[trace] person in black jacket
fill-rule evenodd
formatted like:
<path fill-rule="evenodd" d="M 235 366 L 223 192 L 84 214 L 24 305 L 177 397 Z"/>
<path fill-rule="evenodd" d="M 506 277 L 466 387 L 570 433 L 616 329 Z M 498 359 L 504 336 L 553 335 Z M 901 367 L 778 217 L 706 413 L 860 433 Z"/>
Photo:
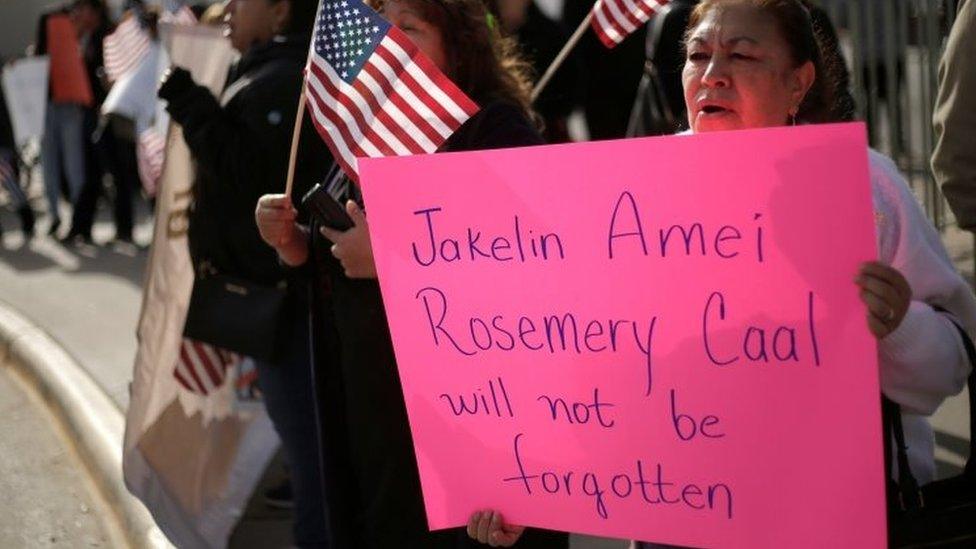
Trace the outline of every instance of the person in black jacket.
<path fill-rule="evenodd" d="M 92 138 L 97 118 L 97 112 L 107 93 L 104 76 L 102 43 L 111 26 L 104 0 L 75 0 L 69 4 L 55 8 L 43 14 L 39 21 L 36 48 L 36 55 L 48 54 L 48 23 L 51 17 L 68 15 L 74 28 L 92 99 L 90 104 L 55 101 L 50 95 L 45 117 L 45 132 L 41 147 L 41 156 L 48 206 L 48 214 L 51 219 L 48 234 L 56 235 L 61 223 L 59 212 L 59 195 L 64 187 L 72 206 L 76 205 L 84 188 L 93 184 L 100 184 L 103 172 Z"/>
<path fill-rule="evenodd" d="M 503 34 L 517 39 L 521 52 L 532 65 L 535 80 L 541 77 L 555 59 L 570 37 L 570 33 L 558 22 L 549 18 L 536 4 L 534 0 L 491 0 L 489 4 L 491 11 L 498 16 Z M 584 82 L 581 60 L 578 55 L 570 54 L 532 105 L 543 119 L 544 125 L 543 132 L 548 143 L 561 143 L 570 141 L 567 122 L 569 116 L 582 99 Z"/>
<path fill-rule="evenodd" d="M 313 323 L 318 332 L 314 350 L 318 359 L 326 358 L 322 416 L 325 428 L 329 509 L 337 547 L 357 548 L 451 548 L 480 546 L 461 529 L 428 532 L 419 476 L 398 372 L 369 244 L 368 227 L 363 223 L 346 232 L 311 229 L 295 222 L 297 213 L 283 194 L 262 197 L 255 215 L 265 241 L 276 249 L 284 263 L 309 269 L 318 292 Z M 511 53 L 515 44 L 501 38 L 497 28 L 488 26 L 486 8 L 480 0 L 387 0 L 378 7 L 384 17 L 403 30 L 481 109 L 444 143 L 439 151 L 461 151 L 542 144 L 529 110 L 526 65 Z M 326 180 L 330 192 L 344 203 L 353 219 L 364 220 L 364 207 L 358 187 L 336 168 Z M 567 534 L 529 529 L 517 545 L 526 548 L 567 548 Z"/>
<path fill-rule="evenodd" d="M 581 58 L 585 77 L 583 104 L 590 140 L 625 138 L 629 119 L 642 75 L 645 58 L 645 42 L 648 28 L 645 23 L 612 49 L 606 48 L 594 32 L 587 30 L 576 47 L 576 54 Z M 566 29 L 576 29 L 595 5 L 592 0 L 565 0 L 563 5 L 562 22 Z"/>
<path fill-rule="evenodd" d="M 328 544 L 312 377 L 309 367 L 307 286 L 289 276 L 271 249 L 264 245 L 252 219 L 259 196 L 284 188 L 305 63 L 317 6 L 316 0 L 233 0 L 227 5 L 229 37 L 234 48 L 242 53 L 219 99 L 193 81 L 187 70 L 173 68 L 158 91 L 174 121 L 182 127 L 184 137 L 198 166 L 187 236 L 197 278 L 216 272 L 269 288 L 287 283 L 288 297 L 276 328 L 267 337 L 275 337 L 274 356 L 256 360 L 263 400 L 281 440 L 290 469 L 295 508 L 294 543 L 301 547 L 333 547 Z M 298 197 L 325 171 L 332 158 L 306 116 L 303 123 L 294 188 Z"/>
<path fill-rule="evenodd" d="M 96 92 L 97 107 L 86 114 L 85 127 L 87 136 L 86 155 L 87 176 L 85 184 L 75 202 L 69 231 L 62 241 L 67 244 L 92 243 L 92 231 L 99 199 L 104 194 L 103 175 L 109 172 L 114 190 L 113 213 L 115 228 L 114 241 L 132 244 L 133 227 L 133 196 L 140 186 L 137 168 L 135 125 L 133 121 L 115 114 L 103 115 L 100 107 L 107 97 L 110 88 L 104 65 L 103 39 L 115 29 L 108 26 L 107 14 L 102 15 L 102 24 L 89 43 L 84 53 L 90 77 L 99 81 Z M 128 0 L 129 7 L 121 18 L 135 17 L 155 42 L 155 12 L 145 10 L 142 0 Z"/>

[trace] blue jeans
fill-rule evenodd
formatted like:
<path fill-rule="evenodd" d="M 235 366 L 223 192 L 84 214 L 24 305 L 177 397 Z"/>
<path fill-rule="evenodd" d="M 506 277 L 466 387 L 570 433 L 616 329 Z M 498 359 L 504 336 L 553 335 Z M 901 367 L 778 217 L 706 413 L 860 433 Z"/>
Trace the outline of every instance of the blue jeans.
<path fill-rule="evenodd" d="M 293 532 L 295 546 L 301 547 L 328 547 L 328 532 L 326 521 L 324 488 L 321 465 L 322 461 L 317 420 L 311 362 L 309 358 L 308 322 L 306 317 L 303 322 L 296 321 L 290 337 L 291 352 L 288 360 L 278 363 L 255 361 L 258 372 L 258 384 L 262 392 L 265 405 L 274 426 L 281 440 L 286 460 L 290 467 L 291 481 L 295 506 Z"/>
<path fill-rule="evenodd" d="M 85 110 L 81 105 L 48 102 L 45 118 L 45 130 L 42 142 L 41 157 L 44 181 L 49 210 L 52 219 L 60 219 L 58 209 L 61 177 L 63 172 L 68 184 L 70 199 L 73 205 L 77 199 L 84 185 L 86 175 L 84 122 Z"/>

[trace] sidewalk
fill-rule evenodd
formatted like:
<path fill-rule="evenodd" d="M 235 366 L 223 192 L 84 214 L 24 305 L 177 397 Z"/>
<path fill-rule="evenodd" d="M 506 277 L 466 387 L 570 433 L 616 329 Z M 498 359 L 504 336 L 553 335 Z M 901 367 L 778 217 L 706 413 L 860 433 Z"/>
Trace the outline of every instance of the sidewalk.
<path fill-rule="evenodd" d="M 48 333 L 85 369 L 95 383 L 108 395 L 119 411 L 119 421 L 128 405 L 129 389 L 136 350 L 136 327 L 142 300 L 142 282 L 148 254 L 133 247 L 91 246 L 65 247 L 43 234 L 44 224 L 39 225 L 38 236 L 25 247 L 18 230 L 20 222 L 5 208 L 0 208 L 0 223 L 5 229 L 0 250 L 0 305 L 12 307 Z M 264 507 L 260 487 L 231 539 L 230 547 L 234 549 L 285 547 L 290 544 L 290 513 Z M 107 242 L 113 234 L 111 222 L 97 222 L 92 235 L 96 243 Z M 151 226 L 145 221 L 137 226 L 134 236 L 137 242 L 147 244 L 151 238 Z M 270 469 L 266 481 L 275 481 L 281 474 L 279 465 Z M 68 546 L 81 547 L 81 538 L 72 536 Z M 0 434 L 8 423 L 7 416 L 0 416 Z M 0 536 L 0 547 L 19 547 L 23 544 L 5 544 Z M 7 506 L 0 504 L 0 517 Z"/>
<path fill-rule="evenodd" d="M 0 457 L 0 491 L 4 496 L 3 511 L 0 515 L 0 547 L 110 547 L 112 525 L 103 523 L 108 513 L 92 495 L 93 489 L 86 480 L 83 464 L 67 449 L 69 445 L 53 427 L 52 419 L 41 404 L 30 399 L 26 388 L 0 361 Z"/>

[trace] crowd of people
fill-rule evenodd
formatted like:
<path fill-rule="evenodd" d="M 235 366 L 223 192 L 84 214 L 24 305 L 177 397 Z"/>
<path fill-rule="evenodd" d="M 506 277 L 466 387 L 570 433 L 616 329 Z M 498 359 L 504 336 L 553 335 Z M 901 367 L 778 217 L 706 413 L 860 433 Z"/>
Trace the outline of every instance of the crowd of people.
<path fill-rule="evenodd" d="M 294 542 L 301 547 L 569 547 L 568 534 L 512 525 L 494 509 L 472 509 L 467 529 L 428 531 L 414 449 L 370 244 L 368 220 L 359 186 L 340 169 L 305 115 L 292 194 L 282 195 L 317 0 L 230 0 L 222 5 L 230 42 L 241 55 L 220 96 L 215 96 L 178 66 L 167 72 L 157 92 L 173 121 L 180 125 L 197 167 L 189 227 L 190 252 L 198 277 L 224 272 L 260 286 L 285 288 L 285 305 L 273 329 L 274 349 L 256 361 L 263 398 L 289 463 L 295 506 Z M 531 85 L 568 37 L 565 22 L 574 27 L 593 5 L 584 0 L 566 0 L 563 23 L 549 19 L 529 0 L 375 0 L 370 4 L 404 33 L 481 108 L 451 136 L 438 152 L 532 146 L 569 140 L 568 113 L 582 105 L 592 139 L 624 137 L 645 61 L 646 36 L 638 32 L 610 54 L 590 35 L 535 104 L 530 100 Z M 657 29 L 663 47 L 656 49 L 672 121 L 689 133 L 848 121 L 856 116 L 837 40 L 824 13 L 802 0 L 675 0 L 670 23 Z M 922 484 L 935 479 L 933 432 L 927 419 L 946 398 L 961 391 L 972 369 L 956 324 L 976 334 L 976 296 L 955 270 L 935 228 L 926 218 L 893 160 L 868 150 L 879 260 L 864 264 L 856 278 L 868 328 L 878 341 L 882 392 L 901 406 L 912 472 Z M 42 156 L 51 234 L 59 230 L 62 181 L 75 211 L 66 239 L 91 241 L 92 212 L 107 170 L 116 190 L 116 239 L 132 241 L 131 193 L 138 188 L 130 120 L 104 116 L 97 107 L 105 96 L 100 43 L 112 26 L 102 0 L 78 0 L 70 6 L 96 97 L 93 106 L 49 103 Z M 976 71 L 969 60 L 976 46 L 976 1 L 963 1 L 943 65 L 936 124 L 938 147 L 932 165 L 963 228 L 972 229 L 976 199 L 976 150 L 968 139 L 976 125 L 970 104 Z M 345 232 L 317 225 L 298 200 L 317 183 L 345 206 L 355 225 Z M 25 231 L 33 231 L 33 218 L 24 212 Z M 642 549 L 663 546 L 636 541 Z"/>

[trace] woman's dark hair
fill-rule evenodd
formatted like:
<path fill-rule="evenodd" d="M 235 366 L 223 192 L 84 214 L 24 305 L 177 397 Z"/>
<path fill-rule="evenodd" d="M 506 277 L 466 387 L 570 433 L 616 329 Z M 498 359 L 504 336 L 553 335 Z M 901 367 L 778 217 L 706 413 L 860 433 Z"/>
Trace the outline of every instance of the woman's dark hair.
<path fill-rule="evenodd" d="M 290 15 L 285 28 L 281 30 L 281 34 L 293 34 L 310 35 L 314 27 L 316 21 L 318 4 L 317 0 L 270 0 L 273 2 L 286 1 L 290 3 Z"/>
<path fill-rule="evenodd" d="M 387 1 L 404 1 L 417 9 L 422 19 L 439 29 L 448 66 L 447 73 L 454 83 L 477 103 L 483 104 L 491 100 L 504 100 L 519 106 L 528 117 L 534 118 L 531 108 L 531 65 L 518 54 L 517 45 L 512 39 L 503 37 L 494 18 L 489 19 L 487 8 L 483 0 L 371 0 L 371 5 L 379 11 Z"/>
<path fill-rule="evenodd" d="M 794 65 L 797 67 L 809 61 L 813 64 L 816 75 L 814 82 L 801 103 L 795 118 L 808 123 L 820 123 L 841 121 L 840 114 L 843 110 L 837 100 L 839 93 L 837 79 L 838 72 L 835 65 L 840 58 L 836 47 L 826 50 L 822 48 L 820 36 L 811 19 L 810 12 L 801 0 L 703 0 L 693 11 L 688 25 L 689 32 L 701 22 L 709 11 L 730 4 L 743 4 L 755 7 L 771 15 L 777 23 L 781 35 L 789 46 Z"/>

